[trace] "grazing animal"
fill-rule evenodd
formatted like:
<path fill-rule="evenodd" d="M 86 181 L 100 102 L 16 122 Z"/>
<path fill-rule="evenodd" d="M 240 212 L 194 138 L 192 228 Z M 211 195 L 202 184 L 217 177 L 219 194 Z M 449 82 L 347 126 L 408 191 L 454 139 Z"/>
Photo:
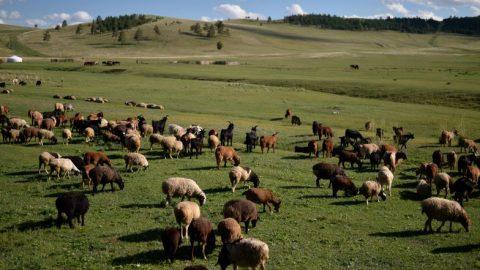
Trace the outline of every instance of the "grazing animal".
<path fill-rule="evenodd" d="M 165 126 L 168 119 L 168 115 L 167 115 L 162 118 L 162 119 L 158 121 L 152 120 L 153 132 L 154 133 L 158 133 L 163 134 L 164 132 Z"/>
<path fill-rule="evenodd" d="M 432 190 L 431 186 L 426 180 L 422 179 L 418 182 L 416 189 L 416 194 L 423 198 L 427 198 L 431 196 L 432 192 Z"/>
<path fill-rule="evenodd" d="M 398 142 L 398 138 L 400 138 L 401 134 L 402 136 L 404 132 L 404 128 L 403 127 L 399 127 L 393 126 L 392 128 L 394 132 L 395 136 L 394 135 L 394 140 L 397 144 Z"/>
<path fill-rule="evenodd" d="M 37 80 L 36 82 L 36 86 L 41 86 L 42 85 L 42 81 L 41 80 Z"/>
<path fill-rule="evenodd" d="M 395 172 L 397 166 L 399 165 L 401 159 L 402 160 L 407 160 L 407 156 L 406 153 L 402 152 L 386 152 L 383 158 L 384 162 L 385 165 L 389 165 L 388 166 L 392 172 Z"/>
<path fill-rule="evenodd" d="M 92 164 L 96 166 L 105 165 L 107 165 L 111 167 L 111 162 L 107 155 L 103 152 L 86 152 L 84 155 L 84 161 L 85 165 Z"/>
<path fill-rule="evenodd" d="M 176 124 L 170 124 L 168 125 L 169 133 L 170 134 L 174 136 L 178 139 L 182 137 L 186 132 L 186 130 L 182 127 Z"/>
<path fill-rule="evenodd" d="M 338 166 L 342 165 L 343 168 L 345 168 L 345 162 L 349 162 L 350 163 L 352 168 L 354 168 L 354 164 L 357 164 L 358 168 L 362 168 L 362 162 L 360 158 L 358 153 L 352 151 L 344 150 L 342 152 L 341 150 L 338 154 L 339 161 L 338 162 Z"/>
<path fill-rule="evenodd" d="M 266 211 L 265 207 L 268 206 L 270 213 L 272 210 L 270 204 L 274 205 L 274 209 L 277 213 L 278 212 L 281 204 L 281 200 L 276 197 L 271 190 L 267 189 L 257 188 L 251 188 L 248 190 L 241 194 L 245 195 L 247 199 L 255 203 L 259 204 L 263 204 L 263 211 L 266 212 Z"/>
<path fill-rule="evenodd" d="M 320 163 L 314 165 L 312 168 L 313 173 L 316 177 L 316 186 L 319 187 L 320 185 L 320 181 L 321 179 L 325 179 L 329 180 L 331 185 L 331 179 L 332 179 L 337 175 L 341 175 L 346 176 L 346 174 L 344 170 L 340 167 L 334 164 L 332 164 L 320 162 Z"/>
<path fill-rule="evenodd" d="M 170 159 L 172 159 L 172 154 L 176 154 L 177 158 L 178 158 L 180 153 L 183 149 L 183 143 L 177 140 L 175 136 L 165 136 L 158 134 L 152 134 L 149 139 L 150 143 L 150 149 L 152 149 L 154 144 L 160 144 L 163 148 L 166 153 L 164 158 L 167 158 L 167 152 Z"/>
<path fill-rule="evenodd" d="M 470 179 L 471 179 L 474 184 L 477 184 L 480 177 L 480 169 L 478 167 L 470 165 L 467 166 L 467 171 L 466 176 Z"/>
<path fill-rule="evenodd" d="M 467 166 L 471 165 L 476 162 L 477 162 L 477 166 L 479 165 L 478 160 L 475 155 L 471 154 L 472 155 L 463 155 L 458 158 L 457 166 L 458 172 L 459 174 L 466 175 L 467 171 Z"/>
<path fill-rule="evenodd" d="M 233 264 L 234 269 L 238 269 L 238 266 L 242 267 L 246 267 L 254 269 L 258 267 L 263 270 L 265 269 L 265 266 L 269 258 L 269 249 L 267 244 L 259 240 L 252 238 L 244 238 L 230 244 L 224 244 L 220 252 L 217 263 L 221 268 L 221 270 L 226 270 L 229 264 Z"/>
<path fill-rule="evenodd" d="M 70 228 L 74 228 L 73 219 L 76 218 L 79 224 L 81 220 L 81 226 L 85 226 L 85 215 L 88 211 L 90 206 L 89 201 L 85 194 L 81 192 L 68 192 L 61 195 L 57 197 L 55 204 L 57 209 L 57 219 L 56 224 L 57 228 L 60 228 L 63 220 L 62 213 L 66 214 L 68 223 Z"/>
<path fill-rule="evenodd" d="M 318 129 L 317 134 L 318 132 L 319 140 L 323 139 L 322 138 L 322 137 L 331 138 L 334 136 L 332 127 L 324 126 L 320 122 L 318 125 Z"/>
<path fill-rule="evenodd" d="M 441 168 L 443 164 L 443 156 L 440 150 L 437 150 L 433 152 L 432 157 L 432 162 L 435 163 L 441 170 Z"/>
<path fill-rule="evenodd" d="M 193 219 L 188 229 L 188 234 L 190 239 L 191 247 L 191 260 L 195 259 L 194 258 L 194 243 L 198 242 L 200 246 L 201 244 L 202 250 L 203 259 L 207 260 L 206 254 L 211 252 L 215 247 L 215 243 L 216 241 L 212 223 L 206 218 L 201 217 L 199 218 Z"/>
<path fill-rule="evenodd" d="M 39 145 L 43 145 L 43 140 L 45 139 L 49 140 L 52 144 L 56 144 L 58 140 L 53 132 L 45 129 L 40 129 L 38 132 L 37 138 L 39 139 Z"/>
<path fill-rule="evenodd" d="M 463 201 L 464 199 L 468 202 L 471 195 L 474 189 L 474 183 L 469 179 L 465 177 L 463 177 L 454 182 L 451 188 L 451 192 L 454 192 L 454 200 L 457 201 L 463 208 Z"/>
<path fill-rule="evenodd" d="M 458 202 L 440 198 L 433 197 L 424 200 L 421 202 L 422 214 L 425 213 L 427 216 L 427 220 L 424 227 L 424 232 L 433 232 L 431 223 L 433 219 L 443 222 L 437 230 L 439 233 L 446 221 L 450 221 L 450 227 L 449 231 L 452 232 L 452 223 L 457 222 L 461 223 L 465 230 L 468 232 L 471 224 L 471 221 L 468 215 L 461 205 Z"/>
<path fill-rule="evenodd" d="M 200 208 L 197 203 L 188 201 L 183 201 L 179 203 L 174 207 L 174 212 L 175 218 L 180 228 L 181 232 L 181 239 L 185 238 L 189 238 L 188 234 L 188 230 L 190 225 L 194 219 L 199 219 L 201 214 L 200 212 Z"/>
<path fill-rule="evenodd" d="M 93 128 L 89 127 L 87 127 L 84 131 L 85 138 L 85 142 L 92 142 L 94 140 L 95 136 L 95 132 Z"/>
<path fill-rule="evenodd" d="M 41 170 L 42 166 L 44 170 L 47 174 L 48 173 L 47 169 L 47 165 L 49 165 L 50 161 L 55 160 L 53 159 L 61 158 L 60 154 L 51 152 L 42 152 L 39 156 L 38 158 L 39 162 L 38 171 L 39 175 L 41 172 Z"/>
<path fill-rule="evenodd" d="M 250 132 L 246 134 L 245 142 L 244 143 L 246 144 L 247 152 L 252 152 L 252 149 L 255 149 L 256 145 L 257 144 L 259 139 L 256 133 L 257 129 L 258 126 L 253 126 L 255 127 L 252 127 Z"/>
<path fill-rule="evenodd" d="M 164 249 L 166 256 L 170 261 L 172 263 L 175 259 L 176 254 L 182 242 L 181 234 L 179 230 L 176 228 L 172 228 L 170 227 L 163 230 L 162 229 L 161 235 L 161 239 Z"/>
<path fill-rule="evenodd" d="M 38 136 L 39 128 L 31 127 L 25 127 L 21 132 L 20 137 L 21 141 L 25 143 L 29 143 L 31 140 L 31 139 L 39 137 Z"/>
<path fill-rule="evenodd" d="M 405 133 L 407 134 L 403 134 L 398 137 L 398 144 L 400 149 L 407 148 L 407 144 L 409 140 L 411 140 L 415 138 L 413 133 Z"/>
<path fill-rule="evenodd" d="M 337 176 L 333 177 L 331 181 L 332 185 L 332 189 L 333 197 L 337 199 L 337 194 L 339 190 L 343 190 L 345 192 L 345 196 L 354 196 L 358 194 L 358 190 L 352 180 L 345 176 L 341 175 L 335 175 Z"/>
<path fill-rule="evenodd" d="M 381 164 L 382 158 L 381 151 L 376 151 L 372 153 L 371 153 L 369 158 L 370 160 L 371 169 L 373 170 L 378 169 L 379 165 Z"/>
<path fill-rule="evenodd" d="M 43 130 L 44 129 L 52 131 L 56 126 L 57 122 L 55 118 L 56 117 L 48 117 L 50 118 L 43 119 L 40 126 Z"/>
<path fill-rule="evenodd" d="M 73 136 L 71 130 L 69 129 L 63 129 L 62 132 L 63 143 L 67 145 L 68 145 L 70 141 L 71 141 Z"/>
<path fill-rule="evenodd" d="M 217 227 L 217 232 L 221 237 L 222 243 L 225 244 L 236 242 L 238 240 L 242 238 L 241 227 L 240 225 L 235 219 L 231 218 L 226 218 L 219 222 L 219 223 Z"/>
<path fill-rule="evenodd" d="M 114 169 L 110 167 L 106 166 L 98 166 L 92 169 L 91 169 L 89 173 L 89 177 L 92 181 L 93 185 L 93 191 L 92 196 L 97 192 L 97 186 L 102 183 L 102 191 L 104 191 L 105 185 L 110 182 L 111 188 L 112 193 L 115 191 L 113 183 L 115 183 L 119 186 L 120 190 L 124 190 L 124 182 L 122 178 L 118 172 Z"/>
<path fill-rule="evenodd" d="M 440 144 L 445 147 L 447 145 L 450 147 L 453 140 L 457 131 L 455 130 L 451 131 L 443 130 L 439 139 Z"/>
<path fill-rule="evenodd" d="M 371 121 L 369 121 L 365 123 L 365 129 L 366 131 L 370 131 L 374 129 L 374 123 Z"/>
<path fill-rule="evenodd" d="M 220 169 L 220 165 L 223 160 L 224 164 L 224 168 L 226 166 L 227 161 L 230 161 L 234 166 L 238 166 L 240 163 L 240 157 L 232 147 L 220 146 L 218 146 L 215 151 L 216 162 L 217 164 L 217 169 Z"/>
<path fill-rule="evenodd" d="M 291 118 L 291 123 L 292 125 L 296 125 L 300 126 L 302 124 L 301 120 L 298 116 L 294 115 Z"/>
<path fill-rule="evenodd" d="M 449 192 L 450 192 L 449 188 L 451 184 L 452 186 L 452 178 L 446 173 L 437 173 L 434 177 L 434 181 L 436 188 L 437 193 L 436 196 L 439 196 L 439 194 L 442 189 L 445 189 L 445 198 L 447 198 Z"/>
<path fill-rule="evenodd" d="M 55 158 L 57 159 L 50 160 L 49 164 L 50 170 L 49 179 L 54 172 L 55 172 L 58 180 L 61 176 L 61 175 L 63 171 L 63 177 L 68 176 L 66 177 L 70 178 L 70 172 L 72 171 L 76 174 L 80 174 L 81 172 L 74 164 L 70 159 L 64 158 Z"/>
<path fill-rule="evenodd" d="M 222 129 L 220 133 L 220 137 L 221 145 L 224 146 L 232 146 L 233 140 L 233 135 L 234 125 L 232 122 L 228 121 L 229 125 L 228 125 L 227 129 Z"/>
<path fill-rule="evenodd" d="M 238 223 L 244 222 L 245 226 L 245 233 L 249 234 L 248 233 L 250 222 L 252 223 L 252 227 L 255 228 L 259 218 L 256 207 L 255 203 L 249 200 L 243 199 L 236 199 L 228 201 L 224 206 L 223 209 L 223 214 L 224 218 L 231 218 L 235 219 Z"/>
<path fill-rule="evenodd" d="M 333 152 L 334 144 L 332 139 L 325 139 L 322 143 L 322 152 L 323 158 L 327 157 L 328 158 L 332 157 Z"/>
<path fill-rule="evenodd" d="M 318 135 L 318 124 L 320 124 L 316 121 L 313 121 L 312 126 L 312 132 L 314 136 Z"/>
<path fill-rule="evenodd" d="M 447 153 L 446 152 L 447 159 L 447 163 L 450 170 L 454 170 L 455 169 L 455 165 L 457 161 L 457 155 L 455 151 L 451 151 Z"/>
<path fill-rule="evenodd" d="M 145 170 L 148 168 L 149 164 L 145 156 L 139 153 L 129 153 L 124 156 L 126 171 L 130 171 L 133 172 L 133 166 L 139 166 L 143 168 Z"/>
<path fill-rule="evenodd" d="M 14 129 L 18 129 L 18 130 L 24 127 L 28 126 L 26 121 L 23 119 L 17 117 L 13 117 L 8 120 L 8 126 L 9 126 Z"/>
<path fill-rule="evenodd" d="M 384 201 L 385 201 L 387 197 L 383 190 L 381 185 L 377 182 L 373 181 L 367 181 L 362 184 L 362 185 L 359 190 L 359 193 L 365 197 L 367 206 L 369 203 L 369 197 L 371 201 L 372 200 L 375 195 L 377 198 L 377 202 L 379 202 L 380 198 Z"/>
<path fill-rule="evenodd" d="M 127 134 L 125 137 L 125 143 L 124 143 L 129 152 L 133 152 L 138 153 L 141 147 L 141 137 L 138 135 L 134 133 L 130 134 Z"/>
<path fill-rule="evenodd" d="M 275 132 L 273 135 L 269 136 L 261 136 L 260 139 L 260 145 L 262 153 L 262 154 L 264 153 L 264 149 L 267 148 L 267 154 L 269 151 L 271 147 L 274 154 L 275 153 L 275 149 L 277 138 L 278 132 Z"/>
<path fill-rule="evenodd" d="M 252 182 L 254 185 L 254 187 L 258 187 L 260 182 L 258 175 L 249 168 L 247 167 L 236 166 L 232 168 L 233 169 L 229 172 L 229 176 L 232 188 L 232 192 L 236 192 L 235 191 L 236 186 L 241 182 L 245 183 L 244 184 L 244 186 L 248 182 Z"/>
<path fill-rule="evenodd" d="M 387 195 L 391 196 L 391 189 L 394 178 L 394 176 L 392 172 L 390 171 L 388 167 L 384 166 L 382 166 L 379 170 L 376 180 L 381 185 L 384 190 L 388 190 L 389 194 Z"/>
<path fill-rule="evenodd" d="M 285 117 L 286 119 L 292 116 L 292 111 L 289 107 L 289 109 L 287 109 L 285 113 Z"/>
<path fill-rule="evenodd" d="M 28 112 L 28 116 L 29 116 L 31 120 L 31 124 L 32 126 L 36 126 L 41 127 L 42 125 L 43 120 L 43 116 L 41 112 L 29 110 Z"/>
<path fill-rule="evenodd" d="M 212 151 L 216 149 L 217 147 L 221 145 L 221 143 L 219 139 L 216 135 L 209 135 L 208 141 L 209 147 L 211 150 Z M 248 146 L 247 147 L 248 149 Z"/>
<path fill-rule="evenodd" d="M 195 151 L 195 155 L 198 160 L 198 155 L 203 153 L 203 148 L 204 132 L 206 131 L 202 130 L 194 139 L 190 140 L 190 159 L 192 158 L 193 154 L 194 150 Z"/>
<path fill-rule="evenodd" d="M 357 130 L 351 129 L 346 129 L 345 132 L 345 138 L 348 139 L 354 140 L 356 143 L 358 140 L 363 141 L 365 140 L 364 136 Z"/>
<path fill-rule="evenodd" d="M 162 183 L 162 191 L 166 196 L 166 206 L 170 203 L 172 198 L 177 197 L 181 197 L 182 202 L 186 196 L 188 199 L 193 198 L 197 198 L 201 206 L 205 205 L 206 200 L 206 196 L 205 194 L 194 180 L 180 177 L 173 177 L 169 178 Z"/>

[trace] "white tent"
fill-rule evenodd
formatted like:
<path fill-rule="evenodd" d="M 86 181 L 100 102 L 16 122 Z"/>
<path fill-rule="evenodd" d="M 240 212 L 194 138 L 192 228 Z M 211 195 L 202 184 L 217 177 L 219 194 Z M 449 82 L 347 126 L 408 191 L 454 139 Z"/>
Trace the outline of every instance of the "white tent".
<path fill-rule="evenodd" d="M 9 57 L 8 56 L 7 61 L 9 63 L 20 63 L 24 60 L 21 57 L 14 55 Z"/>

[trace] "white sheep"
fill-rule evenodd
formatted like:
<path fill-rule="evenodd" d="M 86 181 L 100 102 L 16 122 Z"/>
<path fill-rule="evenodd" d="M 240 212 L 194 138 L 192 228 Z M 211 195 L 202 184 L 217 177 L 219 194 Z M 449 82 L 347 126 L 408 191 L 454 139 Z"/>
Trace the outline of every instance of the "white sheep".
<path fill-rule="evenodd" d="M 205 194 L 194 180 L 180 177 L 173 177 L 166 180 L 162 183 L 162 189 L 163 193 L 167 196 L 166 201 L 166 206 L 170 203 L 172 198 L 177 197 L 181 197 L 182 202 L 186 197 L 189 199 L 193 197 L 199 199 L 200 205 L 204 205 L 206 201 L 206 196 Z"/>
<path fill-rule="evenodd" d="M 222 249 L 219 255 L 217 264 L 219 264 L 222 269 L 226 269 L 228 265 L 233 264 L 234 269 L 238 269 L 238 266 L 242 267 L 246 267 L 254 269 L 258 267 L 261 269 L 265 269 L 266 264 L 269 258 L 269 248 L 267 244 L 257 239 L 253 238 L 244 238 L 232 243 L 223 245 Z"/>
<path fill-rule="evenodd" d="M 71 130 L 67 128 L 65 129 L 63 129 L 62 133 L 63 143 L 67 145 L 71 141 L 73 136 Z"/>
<path fill-rule="evenodd" d="M 9 119 L 10 124 L 13 129 L 20 129 L 24 127 L 28 127 L 28 125 L 27 121 L 21 118 L 17 117 L 13 117 Z"/>
<path fill-rule="evenodd" d="M 55 103 L 54 109 L 55 111 L 59 111 L 61 112 L 65 111 L 64 105 L 61 103 Z"/>
<path fill-rule="evenodd" d="M 369 156 L 373 153 L 379 151 L 380 151 L 380 147 L 376 144 L 372 143 L 368 144 L 361 144 L 360 147 L 360 152 L 364 154 Z"/>
<path fill-rule="evenodd" d="M 183 237 L 189 238 L 188 233 L 188 228 L 192 221 L 192 220 L 200 217 L 200 209 L 197 203 L 188 201 L 184 201 L 179 203 L 178 203 L 174 209 L 174 213 L 176 220 L 180 227 L 181 233 L 181 239 L 185 238 Z M 185 232 L 185 236 L 184 235 L 184 230 Z"/>
<path fill-rule="evenodd" d="M 47 139 L 54 143 L 58 142 L 57 141 L 57 137 L 56 139 L 54 132 L 44 129 L 40 129 L 38 132 L 39 145 L 43 145 L 43 139 Z"/>
<path fill-rule="evenodd" d="M 258 187 L 259 183 L 259 180 L 257 175 L 249 168 L 248 167 L 234 166 L 229 173 L 229 177 L 231 185 L 232 191 L 233 192 L 235 192 L 236 186 L 241 182 L 243 182 L 244 186 L 246 185 L 248 181 L 249 181 L 253 182 L 255 187 Z M 247 187 L 250 188 L 250 186 Z"/>
<path fill-rule="evenodd" d="M 125 136 L 125 145 L 128 150 L 129 151 L 138 153 L 141 147 L 141 137 L 135 133 L 130 133 Z"/>
<path fill-rule="evenodd" d="M 95 136 L 95 132 L 91 127 L 87 127 L 84 131 L 85 137 L 85 141 L 88 142 L 93 141 Z"/>
<path fill-rule="evenodd" d="M 384 192 L 380 183 L 373 181 L 367 181 L 362 184 L 362 185 L 359 190 L 359 193 L 363 195 L 365 197 L 367 205 L 369 204 L 369 197 L 371 201 L 372 200 L 375 195 L 377 198 L 377 202 L 379 202 L 381 197 L 383 199 L 381 200 L 386 200 L 386 195 Z"/>
<path fill-rule="evenodd" d="M 434 181 L 436 188 L 437 193 L 436 196 L 438 196 L 441 190 L 444 189 L 445 189 L 445 199 L 448 195 L 449 191 L 449 187 L 452 182 L 452 178 L 446 173 L 437 173 L 434 177 Z"/>
<path fill-rule="evenodd" d="M 145 171 L 148 168 L 149 164 L 145 156 L 139 153 L 129 153 L 124 156 L 124 159 L 127 172 L 128 171 L 132 171 L 133 173 L 133 166 L 139 166 L 144 168 Z"/>
<path fill-rule="evenodd" d="M 172 158 L 172 153 L 176 153 L 178 159 L 179 154 L 183 149 L 183 144 L 179 141 L 177 141 L 176 137 L 172 136 L 163 136 L 159 134 L 152 134 L 149 139 L 150 143 L 150 150 L 152 150 L 154 144 L 159 144 L 163 146 L 164 151 L 168 153 L 170 158 Z M 166 159 L 166 154 L 165 157 Z"/>
<path fill-rule="evenodd" d="M 416 190 L 417 194 L 422 197 L 430 197 L 432 192 L 431 186 L 425 179 L 421 179 L 418 183 Z"/>
<path fill-rule="evenodd" d="M 467 232 L 468 232 L 471 224 L 471 220 L 462 206 L 458 202 L 436 197 L 432 197 L 424 200 L 421 202 L 422 214 L 425 213 L 428 217 L 424 227 L 424 231 L 427 232 L 427 226 L 430 232 L 434 232 L 433 231 L 431 223 L 433 219 L 443 222 L 437 230 L 439 233 L 446 221 L 450 221 L 450 227 L 449 231 L 452 232 L 452 222 L 460 222 Z"/>
<path fill-rule="evenodd" d="M 54 171 L 57 175 L 57 180 L 61 175 L 63 171 L 63 177 L 67 176 L 67 178 L 70 178 L 70 172 L 72 171 L 77 174 L 81 173 L 81 172 L 73 163 L 70 159 L 64 158 L 58 158 L 51 160 L 49 164 L 51 170 L 49 176 L 49 180 Z"/>
<path fill-rule="evenodd" d="M 149 136 L 153 134 L 153 126 L 149 124 L 143 124 L 141 127 L 141 132 L 142 130 L 141 134 L 143 138 L 144 137 Z"/>
<path fill-rule="evenodd" d="M 220 139 L 215 135 L 210 135 L 208 139 L 208 143 L 209 147 L 211 149 L 212 153 L 221 143 Z"/>
<path fill-rule="evenodd" d="M 173 135 L 178 138 L 182 137 L 186 132 L 184 128 L 176 124 L 168 124 L 169 134 Z"/>
<path fill-rule="evenodd" d="M 387 189 L 389 193 L 389 196 L 391 196 L 391 189 L 394 178 L 394 177 L 393 173 L 387 168 L 389 167 L 384 166 L 380 167 L 377 178 L 377 182 L 381 185 L 383 189 Z"/>
<path fill-rule="evenodd" d="M 49 164 L 51 160 L 58 158 L 61 158 L 61 155 L 57 153 L 43 152 L 38 156 L 39 164 L 38 172 L 40 175 L 42 166 L 43 166 L 45 172 L 48 173 L 47 169 L 47 165 Z"/>

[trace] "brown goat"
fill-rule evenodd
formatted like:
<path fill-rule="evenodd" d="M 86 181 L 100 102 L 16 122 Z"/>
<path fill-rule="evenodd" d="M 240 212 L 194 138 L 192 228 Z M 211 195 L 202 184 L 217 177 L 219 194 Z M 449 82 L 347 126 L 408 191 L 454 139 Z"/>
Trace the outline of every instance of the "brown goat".
<path fill-rule="evenodd" d="M 191 246 L 191 260 L 194 261 L 194 243 L 197 241 L 202 248 L 203 259 L 207 260 L 206 253 L 206 247 L 208 252 L 212 251 L 215 246 L 215 236 L 212 224 L 207 218 L 201 217 L 193 220 L 188 228 L 188 232 L 190 240 Z"/>
<path fill-rule="evenodd" d="M 247 199 L 255 203 L 259 204 L 263 204 L 263 211 L 266 212 L 266 211 L 265 207 L 268 206 L 270 213 L 272 210 L 270 204 L 271 203 L 274 207 L 274 211 L 278 212 L 281 204 L 281 200 L 277 198 L 276 197 L 271 190 L 267 189 L 259 188 L 251 188 L 248 190 L 241 194 L 245 195 Z"/>
<path fill-rule="evenodd" d="M 234 166 L 238 166 L 240 163 L 240 157 L 235 150 L 231 147 L 222 146 L 218 146 L 215 151 L 215 155 L 217 164 L 217 169 L 220 169 L 220 164 L 223 160 L 224 164 L 224 167 L 226 167 L 227 161 L 228 161 L 232 162 Z"/>
<path fill-rule="evenodd" d="M 450 152 L 446 153 L 447 159 L 447 163 L 450 170 L 454 170 L 455 169 L 455 165 L 457 161 L 457 155 L 454 150 Z"/>
<path fill-rule="evenodd" d="M 328 157 L 332 157 L 333 150 L 334 146 L 334 144 L 332 139 L 325 139 L 322 144 L 322 148 L 323 158 Z"/>
<path fill-rule="evenodd" d="M 275 149 L 277 138 L 278 132 L 275 132 L 273 135 L 269 136 L 261 136 L 260 139 L 260 143 L 262 154 L 264 153 L 264 149 L 267 148 L 267 154 L 269 151 L 271 147 L 274 154 L 275 153 Z"/>
<path fill-rule="evenodd" d="M 320 140 L 324 136 L 328 138 L 332 138 L 334 135 L 333 136 L 333 131 L 331 127 L 325 126 L 324 127 L 321 123 L 319 124 L 318 125 L 318 135 Z"/>

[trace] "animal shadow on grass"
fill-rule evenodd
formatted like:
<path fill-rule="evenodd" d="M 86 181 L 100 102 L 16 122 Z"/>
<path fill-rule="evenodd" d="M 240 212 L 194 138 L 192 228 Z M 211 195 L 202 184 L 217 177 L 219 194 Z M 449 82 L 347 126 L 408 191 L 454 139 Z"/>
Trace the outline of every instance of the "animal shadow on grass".
<path fill-rule="evenodd" d="M 290 143 L 290 145 L 302 144 L 310 142 L 312 140 L 307 139 L 305 140 L 300 140 Z"/>
<path fill-rule="evenodd" d="M 416 182 L 403 182 L 394 186 L 396 188 L 416 188 L 417 184 Z"/>
<path fill-rule="evenodd" d="M 120 206 L 120 207 L 125 209 L 136 208 L 142 208 L 146 209 L 151 208 L 165 208 L 161 205 L 163 204 L 143 204 L 137 203 L 135 204 L 129 204 Z"/>
<path fill-rule="evenodd" d="M 317 199 L 328 198 L 332 198 L 332 196 L 330 195 L 320 195 L 315 194 L 311 195 L 303 195 L 298 197 L 298 199 Z"/>
<path fill-rule="evenodd" d="M 422 235 L 426 235 L 428 233 L 426 233 L 421 230 L 404 230 L 406 231 L 388 232 L 380 232 L 368 234 L 371 236 L 384 237 L 391 237 L 404 238 L 420 236 Z"/>
<path fill-rule="evenodd" d="M 440 145 L 438 144 L 426 144 L 422 145 L 417 147 L 418 148 L 440 148 Z"/>
<path fill-rule="evenodd" d="M 412 191 L 408 190 L 404 190 L 400 192 L 400 196 L 402 200 L 406 200 L 419 201 L 423 200 L 425 198 L 423 198 L 416 193 Z"/>
<path fill-rule="evenodd" d="M 50 217 L 43 220 L 37 221 L 27 221 L 7 228 L 6 230 L 13 230 L 17 230 L 21 232 L 37 230 L 43 229 L 47 229 L 53 226 L 54 224 L 54 219 Z M 6 231 L 5 230 L 1 230 L 4 231 Z"/>
<path fill-rule="evenodd" d="M 343 206 L 359 205 L 363 203 L 364 204 L 366 203 L 362 201 L 354 201 L 348 200 L 350 201 L 337 201 L 330 203 L 330 205 Z"/>
<path fill-rule="evenodd" d="M 278 118 L 271 118 L 270 121 L 281 121 L 285 118 L 280 117 Z"/>
<path fill-rule="evenodd" d="M 299 155 L 291 156 L 286 156 L 281 158 L 281 159 L 290 160 L 298 160 L 309 159 L 308 155 L 300 154 Z M 313 155 L 312 156 L 313 158 Z"/>
<path fill-rule="evenodd" d="M 121 265 L 144 264 L 158 264 L 167 260 L 167 257 L 163 249 L 161 250 L 154 250 L 143 252 L 136 254 L 122 257 L 118 257 L 112 260 L 112 265 Z M 178 250 L 175 259 L 180 260 L 184 260 L 186 261 L 190 259 L 189 254 L 189 247 L 183 244 Z"/>
<path fill-rule="evenodd" d="M 214 166 L 205 166 L 201 167 L 187 168 L 185 168 L 179 169 L 185 171 L 189 171 L 206 170 L 212 170 L 217 168 Z"/>
<path fill-rule="evenodd" d="M 107 158 L 112 159 L 123 159 L 123 156 L 125 155 L 119 154 L 112 154 L 107 156 L 109 157 Z"/>
<path fill-rule="evenodd" d="M 470 244 L 466 245 L 456 246 L 449 247 L 445 247 L 437 248 L 432 250 L 431 253 L 435 254 L 450 253 L 464 253 L 468 252 L 479 251 L 480 249 L 480 244 Z"/>
<path fill-rule="evenodd" d="M 414 175 L 410 175 L 405 172 L 401 172 L 399 175 L 399 179 L 406 180 L 415 180 L 418 178 Z"/>
<path fill-rule="evenodd" d="M 160 229 L 150 229 L 152 230 L 147 230 L 139 233 L 135 233 L 119 237 L 120 242 L 121 241 L 128 242 L 142 242 L 157 241 L 161 241 L 161 236 L 162 230 Z"/>
<path fill-rule="evenodd" d="M 48 189 L 50 190 L 59 188 L 64 189 L 79 189 L 81 188 L 81 184 L 79 183 L 66 183 L 62 184 L 58 184 L 52 185 L 47 188 Z"/>
<path fill-rule="evenodd" d="M 6 173 L 5 175 L 10 176 L 20 176 L 33 175 L 37 175 L 38 173 L 38 171 L 34 170 L 36 171 L 22 171 Z"/>
<path fill-rule="evenodd" d="M 297 189 L 307 189 L 318 188 L 314 186 L 303 186 L 297 185 L 293 185 L 291 186 L 282 186 L 279 188 L 284 189 L 290 190 Z"/>
<path fill-rule="evenodd" d="M 230 191 L 231 193 L 231 188 L 223 187 L 219 188 L 214 188 L 204 189 L 203 191 L 207 194 L 212 194 L 228 192 Z"/>

